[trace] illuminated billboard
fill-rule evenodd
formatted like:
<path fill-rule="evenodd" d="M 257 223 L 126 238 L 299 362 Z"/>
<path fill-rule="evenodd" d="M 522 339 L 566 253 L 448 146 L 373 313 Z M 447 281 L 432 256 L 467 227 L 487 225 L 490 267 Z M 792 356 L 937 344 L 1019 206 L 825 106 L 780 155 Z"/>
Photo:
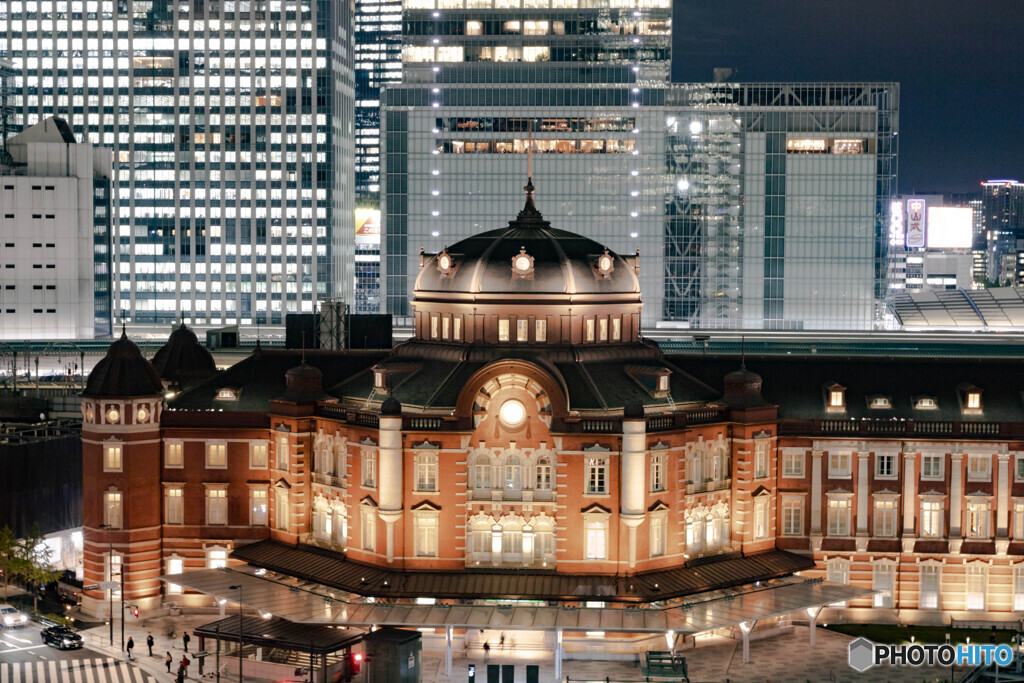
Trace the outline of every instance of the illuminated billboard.
<path fill-rule="evenodd" d="M 907 215 L 905 224 L 906 228 L 906 244 L 907 248 L 922 248 L 926 246 L 926 242 L 925 237 L 927 228 L 926 203 L 925 199 L 907 199 Z"/>
<path fill-rule="evenodd" d="M 903 247 L 905 239 L 903 204 L 899 201 L 892 201 L 890 207 L 889 240 L 890 246 L 897 247 Z"/>
<path fill-rule="evenodd" d="M 973 210 L 969 208 L 939 207 L 927 207 L 927 246 L 931 249 L 967 249 L 972 246 L 973 238 Z"/>
<path fill-rule="evenodd" d="M 363 208 L 357 208 L 355 211 L 356 243 L 360 245 L 379 245 L 380 241 L 381 223 L 381 213 L 379 209 Z"/>

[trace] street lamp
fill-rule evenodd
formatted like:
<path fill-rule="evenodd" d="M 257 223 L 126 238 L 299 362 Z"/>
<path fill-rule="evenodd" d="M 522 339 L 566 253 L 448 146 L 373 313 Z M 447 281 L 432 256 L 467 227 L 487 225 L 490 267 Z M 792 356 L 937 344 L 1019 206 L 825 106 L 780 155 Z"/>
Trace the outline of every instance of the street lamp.
<path fill-rule="evenodd" d="M 101 524 L 98 528 L 108 530 L 108 582 L 112 579 L 113 565 L 112 526 L 108 524 Z M 113 644 L 113 589 L 108 587 L 109 595 L 108 622 L 109 624 L 109 636 L 111 647 Z M 124 645 L 123 631 L 124 625 L 123 602 L 123 567 L 121 567 L 120 575 L 121 579 L 122 628 L 122 650 Z"/>
<path fill-rule="evenodd" d="M 243 668 L 243 654 L 242 650 L 244 642 L 243 641 L 243 608 L 241 600 L 242 600 L 242 588 L 241 584 L 228 586 L 229 590 L 238 590 L 239 620 L 239 630 L 238 634 L 239 640 L 239 648 L 238 652 L 239 666 L 239 679 L 240 683 L 244 683 Z"/>

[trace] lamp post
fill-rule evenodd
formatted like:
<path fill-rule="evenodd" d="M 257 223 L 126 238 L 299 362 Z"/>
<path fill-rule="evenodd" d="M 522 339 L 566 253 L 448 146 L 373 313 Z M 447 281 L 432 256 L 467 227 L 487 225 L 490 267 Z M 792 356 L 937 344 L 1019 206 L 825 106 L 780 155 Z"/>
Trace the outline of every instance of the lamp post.
<path fill-rule="evenodd" d="M 112 526 L 108 524 L 101 524 L 98 528 L 108 530 L 108 581 L 112 579 L 113 563 L 112 538 Z M 109 636 L 111 647 L 113 643 L 113 589 L 108 588 L 109 594 L 108 620 L 109 626 Z M 123 627 L 123 613 L 122 615 L 122 629 Z"/>
<path fill-rule="evenodd" d="M 239 665 L 239 679 L 240 683 L 244 683 L 243 668 L 243 655 L 242 650 L 244 642 L 243 641 L 243 608 L 241 600 L 242 600 L 242 587 L 239 583 L 228 587 L 231 590 L 238 589 L 239 621 L 239 649 L 238 653 Z"/>

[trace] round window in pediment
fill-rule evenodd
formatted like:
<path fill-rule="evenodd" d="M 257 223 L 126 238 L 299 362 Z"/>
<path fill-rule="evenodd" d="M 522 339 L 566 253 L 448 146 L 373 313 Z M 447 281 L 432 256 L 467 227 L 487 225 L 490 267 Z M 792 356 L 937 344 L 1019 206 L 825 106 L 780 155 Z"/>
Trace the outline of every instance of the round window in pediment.
<path fill-rule="evenodd" d="M 508 399 L 500 406 L 498 417 L 502 424 L 510 428 L 515 428 L 520 426 L 526 421 L 526 409 L 523 403 L 514 399 Z"/>

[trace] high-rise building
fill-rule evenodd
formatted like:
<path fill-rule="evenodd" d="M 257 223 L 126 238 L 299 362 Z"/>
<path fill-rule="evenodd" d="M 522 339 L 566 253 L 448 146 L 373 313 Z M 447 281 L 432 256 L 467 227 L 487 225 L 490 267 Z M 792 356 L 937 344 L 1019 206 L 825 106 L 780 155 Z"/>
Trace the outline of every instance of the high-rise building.
<path fill-rule="evenodd" d="M 197 324 L 282 324 L 287 313 L 313 311 L 319 298 L 352 298 L 354 235 L 354 71 L 352 4 L 315 0 L 212 3 L 201 0 L 85 3 L 44 1 L 33 3 L 8 3 L 0 13 L 0 58 L 11 61 L 16 71 L 15 108 L 21 121 L 58 114 L 67 120 L 78 139 L 114 148 L 115 174 L 113 199 L 115 315 L 134 325 L 165 324 L 182 317 Z"/>
<path fill-rule="evenodd" d="M 0 299 L 0 340 L 50 340 L 107 337 L 112 333 L 111 286 L 111 190 L 112 160 L 110 148 L 77 143 L 65 121 L 50 117 L 7 139 L 4 156 L 0 163 Z"/>
<path fill-rule="evenodd" d="M 988 248 L 988 280 L 1002 284 L 1015 284 L 1016 253 L 1024 250 L 1024 243 L 1019 243 L 1024 237 L 1024 184 L 1016 180 L 1001 179 L 981 182 L 984 217 L 984 226 Z"/>
<path fill-rule="evenodd" d="M 357 0 L 355 14 L 356 151 L 355 182 L 356 197 L 359 204 L 375 208 L 379 201 L 380 183 L 380 89 L 382 85 L 399 82 L 402 77 L 402 0 Z"/>
<path fill-rule="evenodd" d="M 890 83 L 668 84 L 655 75 L 663 64 L 662 34 L 637 36 L 631 26 L 605 39 L 650 47 L 651 62 L 615 62 L 583 68 L 607 76 L 588 83 L 544 81 L 560 71 L 554 60 L 560 35 L 547 35 L 552 62 L 507 64 L 447 62 L 407 63 L 407 78 L 384 95 L 384 276 L 386 312 L 406 317 L 420 247 L 433 252 L 483 229 L 499 227 L 516 203 L 507 190 L 510 180 L 527 176 L 526 150 L 533 149 L 532 171 L 539 206 L 551 219 L 620 253 L 640 252 L 640 281 L 645 301 L 643 326 L 776 329 L 869 329 L 881 323 L 886 279 L 889 201 L 896 179 L 898 85 Z M 406 58 L 439 59 L 492 54 L 496 41 L 528 41 L 521 33 L 496 36 L 478 46 L 468 36 L 429 37 L 423 29 L 407 37 Z M 474 78 L 501 70 L 503 86 L 486 86 Z M 635 30 L 649 30 L 662 17 L 654 14 Z M 467 33 L 475 22 L 461 19 Z"/>

